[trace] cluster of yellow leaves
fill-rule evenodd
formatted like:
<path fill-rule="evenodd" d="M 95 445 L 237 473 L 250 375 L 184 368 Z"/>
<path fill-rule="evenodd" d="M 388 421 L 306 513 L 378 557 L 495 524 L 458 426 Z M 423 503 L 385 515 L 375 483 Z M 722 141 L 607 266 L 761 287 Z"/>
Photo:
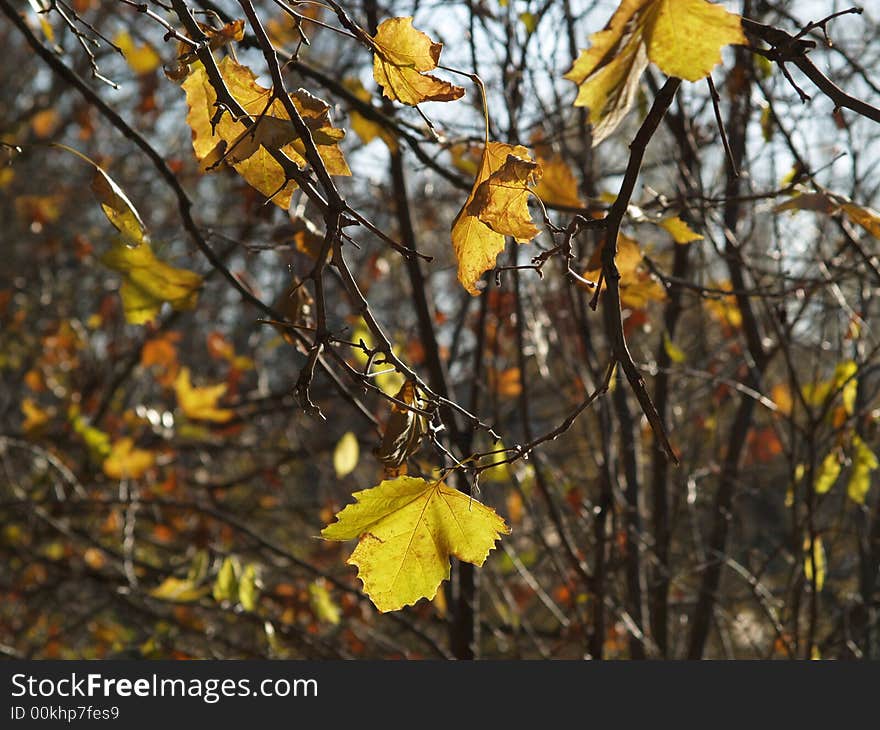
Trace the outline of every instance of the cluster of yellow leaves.
<path fill-rule="evenodd" d="M 664 73 L 691 81 L 696 81 L 708 75 L 721 58 L 720 49 L 727 44 L 746 44 L 740 17 L 704 0 L 623 0 L 604 29 L 592 35 L 590 48 L 583 51 L 565 77 L 579 86 L 575 105 L 589 108 L 589 120 L 593 127 L 593 143 L 598 144 L 614 130 L 633 104 L 641 76 L 650 61 L 655 63 Z"/>
<path fill-rule="evenodd" d="M 381 612 L 397 610 L 424 597 L 432 600 L 440 585 L 450 574 L 450 556 L 480 567 L 501 535 L 510 532 L 503 520 L 491 509 L 463 493 L 447 486 L 442 482 L 404 476 L 382 482 L 377 487 L 354 493 L 355 503 L 349 505 L 336 515 L 337 521 L 323 529 L 321 534 L 325 539 L 341 541 L 359 539 L 359 543 L 347 562 L 356 566 L 365 591 Z"/>
<path fill-rule="evenodd" d="M 650 275 L 643 263 L 644 254 L 636 241 L 623 234 L 618 235 L 616 264 L 621 277 L 619 282 L 621 304 L 632 309 L 641 309 L 651 302 L 664 300 L 666 296 L 666 289 Z M 584 277 L 590 280 L 598 281 L 602 270 L 602 253 L 605 242 L 594 251 L 589 261 Z M 605 284 L 603 279 L 603 289 Z"/>
<path fill-rule="evenodd" d="M 735 296 L 732 294 L 722 297 L 710 296 L 703 300 L 706 309 L 710 315 L 719 323 L 732 329 L 737 329 L 741 327 L 742 323 L 742 315 L 739 309 Z M 733 285 L 728 281 L 712 284 L 713 288 L 729 291 L 733 290 Z"/>
<path fill-rule="evenodd" d="M 386 19 L 378 26 L 376 35 L 372 39 L 374 54 L 374 78 L 383 89 L 384 96 L 411 106 L 427 101 L 452 101 L 464 96 L 464 89 L 426 73 L 437 68 L 443 44 L 434 42 L 424 33 L 414 29 L 412 16 Z"/>
<path fill-rule="evenodd" d="M 877 457 L 864 441 L 858 434 L 853 433 L 848 450 L 851 455 L 851 467 L 846 491 L 849 498 L 858 504 L 864 504 L 871 485 L 871 473 L 880 467 Z M 814 481 L 814 490 L 816 494 L 825 494 L 829 492 L 836 482 L 842 470 L 840 450 L 836 448 L 827 454 L 819 466 Z"/>
<path fill-rule="evenodd" d="M 192 385 L 190 372 L 189 368 L 183 367 L 179 372 L 173 384 L 178 402 L 182 411 L 189 419 L 223 423 L 228 421 L 235 415 L 232 410 L 222 408 L 218 406 L 219 399 L 225 394 L 228 387 L 225 383 L 209 386 L 196 387 Z"/>
<path fill-rule="evenodd" d="M 185 92 L 189 109 L 187 121 L 193 131 L 193 146 L 196 157 L 205 168 L 213 168 L 225 160 L 253 187 L 286 211 L 289 206 L 294 185 L 287 177 L 281 164 L 272 156 L 272 152 L 282 152 L 301 168 L 306 166 L 304 141 L 297 136 L 281 99 L 276 99 L 269 104 L 273 90 L 258 85 L 253 71 L 226 56 L 219 64 L 220 72 L 229 91 L 256 124 L 248 128 L 243 120 L 236 120 L 228 113 L 224 113 L 216 125 L 211 126 L 217 112 L 215 91 L 203 66 L 197 62 L 182 85 Z M 333 127 L 329 115 L 329 105 L 301 89 L 291 94 L 291 100 L 308 127 L 326 169 L 332 175 L 351 175 L 350 170 L 338 145 L 345 131 Z"/>
<path fill-rule="evenodd" d="M 126 320 L 133 324 L 143 324 L 157 317 L 163 303 L 167 302 L 176 310 L 187 310 L 195 307 L 202 282 L 200 275 L 188 270 L 174 267 L 157 258 L 148 243 L 144 242 L 136 247 L 130 247 L 115 241 L 110 250 L 101 257 L 101 261 L 110 268 L 123 274 L 123 282 L 120 289 Z"/>
<path fill-rule="evenodd" d="M 804 399 L 808 405 L 817 406 L 823 406 L 828 399 L 840 395 L 845 414 L 849 415 L 853 413 L 857 396 L 858 382 L 855 376 L 858 371 L 858 366 L 853 360 L 846 360 L 837 364 L 833 374 L 830 379 L 806 385 L 802 389 Z"/>
<path fill-rule="evenodd" d="M 483 273 L 494 268 L 498 254 L 503 250 L 506 236 L 511 236 L 519 242 L 528 242 L 539 232 L 532 222 L 527 205 L 531 187 L 541 175 L 541 167 L 531 158 L 526 147 L 490 141 L 484 148 L 478 173 L 471 192 L 452 225 L 452 241 L 458 264 L 458 279 L 472 295 L 480 294 L 476 285 Z"/>

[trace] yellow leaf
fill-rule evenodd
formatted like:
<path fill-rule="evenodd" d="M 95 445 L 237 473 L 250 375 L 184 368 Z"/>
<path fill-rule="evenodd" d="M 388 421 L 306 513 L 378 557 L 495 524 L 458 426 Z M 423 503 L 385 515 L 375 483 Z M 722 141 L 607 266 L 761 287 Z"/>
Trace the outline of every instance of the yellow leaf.
<path fill-rule="evenodd" d="M 741 17 L 728 12 L 721 6 L 702 0 L 654 0 L 647 4 L 647 13 L 645 33 L 649 59 L 668 75 L 682 78 L 689 81 L 697 81 L 709 75 L 715 65 L 721 62 L 721 48 L 730 44 L 748 44 L 742 30 Z"/>
<path fill-rule="evenodd" d="M 790 390 L 786 384 L 781 383 L 774 386 L 771 391 L 771 398 L 778 408 L 780 412 L 786 415 L 790 415 L 792 411 L 794 404 L 793 398 Z"/>
<path fill-rule="evenodd" d="M 579 86 L 575 105 L 589 108 L 589 118 L 593 128 L 593 143 L 598 144 L 614 130 L 632 105 L 641 75 L 651 60 L 665 73 L 692 81 L 706 77 L 721 59 L 720 50 L 725 44 L 746 43 L 741 27 L 740 17 L 704 0 L 623 0 L 604 29 L 590 37 L 590 49 L 583 50 L 565 77 Z"/>
<path fill-rule="evenodd" d="M 668 332 L 664 331 L 663 338 L 663 345 L 666 353 L 672 362 L 680 364 L 686 361 L 686 355 L 672 340 L 669 336 Z"/>
<path fill-rule="evenodd" d="M 122 190 L 110 176 L 101 168 L 96 166 L 91 187 L 99 202 L 103 211 L 110 222 L 122 235 L 126 243 L 137 246 L 149 240 L 146 234 L 145 226 L 137 210 Z"/>
<path fill-rule="evenodd" d="M 527 242 L 540 232 L 532 222 L 528 207 L 530 188 L 541 175 L 539 165 L 530 158 L 510 154 L 501 166 L 473 190 L 473 198 L 468 207 L 468 213 L 477 217 L 494 231 L 503 235 L 513 237 L 519 242 Z"/>
<path fill-rule="evenodd" d="M 21 403 L 21 411 L 25 418 L 22 423 L 22 429 L 27 435 L 32 435 L 38 432 L 49 422 L 51 415 L 48 411 L 42 409 L 30 398 L 24 398 Z"/>
<path fill-rule="evenodd" d="M 161 58 L 154 48 L 148 43 L 138 45 L 127 31 L 123 30 L 117 34 L 113 43 L 121 49 L 129 65 L 136 74 L 143 75 L 151 73 L 161 65 Z"/>
<path fill-rule="evenodd" d="M 619 283 L 621 302 L 624 306 L 634 309 L 644 308 L 649 302 L 665 300 L 666 289 L 653 278 L 643 265 L 643 252 L 636 241 L 621 233 L 618 237 L 617 252 L 615 260 L 621 278 Z M 599 281 L 602 268 L 602 253 L 604 242 L 595 250 L 588 263 L 584 277 L 593 281 Z M 606 283 L 603 279 L 602 287 L 604 291 Z"/>
<path fill-rule="evenodd" d="M 545 204 L 578 208 L 584 208 L 584 203 L 578 193 L 578 187 L 576 179 L 569 166 L 558 154 L 547 160 L 538 157 L 538 162 L 543 173 L 534 188 L 534 192 Z"/>
<path fill-rule="evenodd" d="M 810 405 L 817 406 L 823 406 L 827 399 L 836 396 L 839 392 L 841 396 L 845 412 L 851 415 L 854 410 L 858 386 L 858 382 L 855 376 L 858 371 L 858 365 L 853 360 L 846 360 L 837 364 L 833 376 L 828 380 L 822 381 L 804 386 L 803 391 L 804 400 Z"/>
<path fill-rule="evenodd" d="M 483 273 L 494 268 L 497 256 L 504 248 L 504 235 L 516 235 L 508 232 L 503 224 L 508 223 L 500 206 L 494 206 L 488 214 L 479 204 L 472 206 L 480 190 L 481 200 L 489 204 L 494 190 L 499 202 L 508 199 L 519 207 L 514 224 L 522 224 L 521 233 L 527 232 L 522 217 L 525 193 L 525 183 L 507 183 L 514 188 L 505 188 L 502 179 L 522 173 L 531 161 L 528 151 L 525 147 L 495 142 L 491 142 L 484 148 L 479 169 L 472 191 L 453 223 L 452 230 L 452 240 L 458 263 L 458 278 L 462 285 L 473 295 L 479 295 L 476 285 Z M 495 177 L 495 184 L 480 188 L 496 173 L 505 168 L 502 178 Z M 504 229 L 504 234 L 495 230 L 482 219 L 483 214 L 496 225 Z M 514 163 L 507 164 L 510 157 L 514 157 Z M 527 209 L 525 215 L 528 221 Z"/>
<path fill-rule="evenodd" d="M 103 264 L 124 275 L 124 279 L 120 291 L 127 322 L 134 324 L 142 324 L 151 320 L 158 314 L 163 303 L 168 302 L 175 310 L 187 310 L 195 307 L 202 282 L 200 275 L 188 270 L 174 267 L 155 257 L 150 245 L 145 242 L 134 248 L 114 241 L 111 249 L 100 258 Z"/>
<path fill-rule="evenodd" d="M 669 233 L 677 244 L 685 244 L 699 240 L 703 240 L 703 236 L 693 231 L 682 219 L 677 216 L 673 216 L 659 222 L 659 225 Z"/>
<path fill-rule="evenodd" d="M 823 460 L 818 469 L 814 485 L 814 490 L 816 494 L 824 494 L 830 491 L 839 476 L 841 469 L 840 461 L 836 452 L 832 450 Z"/>
<path fill-rule="evenodd" d="M 372 40 L 374 47 L 374 78 L 383 89 L 384 97 L 410 105 L 416 105 L 425 101 L 451 101 L 464 96 L 464 89 L 425 73 L 437 68 L 443 44 L 433 42 L 427 35 L 412 26 L 413 17 L 388 18 L 378 26 L 376 35 Z"/>
<path fill-rule="evenodd" d="M 337 478 L 343 478 L 352 472 L 357 465 L 359 458 L 359 447 L 357 439 L 353 432 L 348 432 L 341 437 L 334 450 L 333 457 L 333 463 Z"/>
<path fill-rule="evenodd" d="M 860 436 L 856 435 L 852 438 L 855 449 L 851 474 L 847 486 L 847 493 L 850 499 L 859 504 L 864 504 L 871 485 L 871 472 L 877 469 L 880 465 L 875 455 Z"/>
<path fill-rule="evenodd" d="M 860 206 L 853 203 L 845 203 L 841 207 L 845 214 L 850 220 L 863 228 L 871 235 L 876 238 L 880 239 L 880 213 L 869 208 Z"/>
<path fill-rule="evenodd" d="M 396 137 L 387 127 L 366 117 L 354 108 L 349 113 L 351 121 L 351 127 L 365 145 L 370 143 L 374 139 L 378 137 L 382 139 L 391 151 L 397 151 L 398 145 Z M 371 95 L 357 78 L 347 78 L 342 84 L 355 96 L 362 101 L 367 103 L 371 103 Z"/>
<path fill-rule="evenodd" d="M 339 625 L 341 618 L 341 611 L 332 598 L 323 579 L 318 579 L 309 585 L 309 593 L 310 605 L 313 612 L 318 620 L 333 625 Z"/>
<path fill-rule="evenodd" d="M 284 170 L 271 154 L 273 150 L 280 150 L 302 169 L 306 166 L 303 143 L 285 125 L 292 125 L 281 100 L 277 99 L 267 106 L 273 91 L 258 84 L 252 71 L 227 56 L 217 65 L 230 92 L 254 121 L 263 115 L 279 121 L 267 123 L 264 131 L 251 133 L 243 121 L 235 121 L 229 113 L 224 113 L 213 128 L 212 121 L 217 113 L 216 94 L 202 65 L 195 62 L 192 72 L 182 84 L 189 108 L 187 121 L 192 130 L 194 154 L 204 168 L 217 166 L 226 151 L 244 145 L 244 153 L 234 153 L 228 161 L 250 185 L 285 210 L 289 207 L 294 184 L 286 178 Z M 329 105 L 301 89 L 291 94 L 291 99 L 310 131 L 319 153 L 329 173 L 333 175 L 351 175 L 338 144 L 345 132 L 333 127 L 329 115 Z"/>
<path fill-rule="evenodd" d="M 480 567 L 501 535 L 510 533 L 508 527 L 495 512 L 467 495 L 444 484 L 411 477 L 399 477 L 354 494 L 356 501 L 337 514 L 337 521 L 322 530 L 325 539 L 342 541 L 359 538 L 359 542 L 347 563 L 357 566 L 365 591 L 381 612 L 397 610 L 424 597 L 432 599 L 442 581 L 449 578 L 451 555 Z"/>
<path fill-rule="evenodd" d="M 212 595 L 217 602 L 227 601 L 234 604 L 238 599 L 238 575 L 240 571 L 240 567 L 237 559 L 233 556 L 228 556 L 223 561 L 212 588 Z"/>
<path fill-rule="evenodd" d="M 212 386 L 192 387 L 189 368 L 182 368 L 174 382 L 174 386 L 179 405 L 186 416 L 193 420 L 201 420 L 222 423 L 229 421 L 234 415 L 234 411 L 218 407 L 218 400 L 226 393 L 227 387 L 226 383 Z"/>
<path fill-rule="evenodd" d="M 113 443 L 111 450 L 103 464 L 103 472 L 112 479 L 137 479 L 143 476 L 155 463 L 155 455 L 153 451 L 135 448 L 133 439 L 129 437 L 124 437 Z"/>
<path fill-rule="evenodd" d="M 394 396 L 398 393 L 405 383 L 404 376 L 384 363 L 373 363 L 373 372 L 379 372 L 373 378 L 377 386 L 387 395 Z M 356 343 L 363 341 L 368 348 L 372 349 L 374 345 L 372 336 L 362 318 L 353 329 L 352 341 Z M 353 353 L 355 358 L 360 365 L 365 366 L 369 360 L 368 354 L 360 348 L 354 348 Z M 393 352 L 399 355 L 399 346 L 393 345 Z"/>
<path fill-rule="evenodd" d="M 111 445 L 110 436 L 106 433 L 95 427 L 90 425 L 83 417 L 74 411 L 71 415 L 70 419 L 74 430 L 84 441 L 93 460 L 97 462 L 102 462 L 109 454 L 111 450 Z"/>
<path fill-rule="evenodd" d="M 807 581 L 813 583 L 814 570 L 813 569 L 815 562 L 815 588 L 817 592 L 821 591 L 824 585 L 824 581 L 826 576 L 826 556 L 823 543 L 821 537 L 817 537 L 812 542 L 813 547 L 811 559 L 810 540 L 808 537 L 804 543 L 804 550 L 806 554 L 804 561 L 804 574 Z"/>
<path fill-rule="evenodd" d="M 733 329 L 737 329 L 741 327 L 742 323 L 742 315 L 739 309 L 735 296 L 731 294 L 722 298 L 710 297 L 703 300 L 705 307 L 713 318 L 718 322 Z M 728 291 L 733 289 L 732 284 L 728 281 L 714 284 L 714 288 Z"/>
<path fill-rule="evenodd" d="M 149 591 L 150 596 L 163 600 L 175 602 L 190 602 L 198 600 L 205 595 L 211 590 L 210 586 L 197 586 L 193 581 L 188 578 L 183 579 L 171 576 L 169 576 L 157 587 Z"/>
<path fill-rule="evenodd" d="M 257 564 L 248 564 L 244 569 L 241 578 L 239 582 L 238 597 L 239 602 L 246 611 L 255 611 L 259 598 L 259 592 L 257 570 Z"/>

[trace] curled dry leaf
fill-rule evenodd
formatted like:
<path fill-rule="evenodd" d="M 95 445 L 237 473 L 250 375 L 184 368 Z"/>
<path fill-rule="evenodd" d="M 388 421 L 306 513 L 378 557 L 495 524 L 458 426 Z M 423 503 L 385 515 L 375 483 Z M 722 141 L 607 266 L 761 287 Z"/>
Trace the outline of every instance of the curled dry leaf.
<path fill-rule="evenodd" d="M 425 73 L 437 68 L 443 44 L 434 42 L 424 33 L 415 29 L 412 25 L 413 17 L 388 18 L 380 24 L 372 41 L 374 49 L 374 78 L 383 89 L 383 94 L 388 98 L 413 106 L 426 101 L 451 101 L 464 96 L 464 89 Z"/>
<path fill-rule="evenodd" d="M 391 402 L 391 412 L 384 425 L 382 440 L 374 452 L 385 468 L 386 476 L 397 475 L 405 471 L 405 460 L 418 449 L 422 439 L 429 429 L 426 416 Z M 425 410 L 428 404 L 421 398 L 415 383 L 407 380 L 396 395 L 396 399 L 410 406 Z"/>
<path fill-rule="evenodd" d="M 521 243 L 530 240 L 538 231 L 531 221 L 527 205 L 529 186 L 540 176 L 540 168 L 531 158 L 526 147 L 490 141 L 484 149 L 478 173 L 472 191 L 452 225 L 452 243 L 458 262 L 458 279 L 471 294 L 480 294 L 476 285 L 483 273 L 494 268 L 498 254 L 503 250 L 506 236 L 511 236 Z"/>

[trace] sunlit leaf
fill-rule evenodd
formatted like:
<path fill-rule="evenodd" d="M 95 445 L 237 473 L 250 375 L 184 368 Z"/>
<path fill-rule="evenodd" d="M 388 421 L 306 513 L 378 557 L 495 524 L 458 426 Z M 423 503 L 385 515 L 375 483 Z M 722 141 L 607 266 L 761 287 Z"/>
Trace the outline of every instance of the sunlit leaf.
<path fill-rule="evenodd" d="M 840 461 L 836 451 L 831 451 L 822 461 L 817 471 L 814 486 L 814 490 L 816 494 L 824 494 L 828 492 L 836 481 L 840 473 L 841 469 Z"/>
<path fill-rule="evenodd" d="M 237 559 L 233 556 L 227 556 L 222 563 L 212 587 L 212 594 L 214 599 L 219 602 L 226 601 L 232 603 L 237 602 L 239 593 L 238 584 L 238 576 L 240 572 L 240 567 Z"/>
<path fill-rule="evenodd" d="M 338 606 L 333 600 L 327 588 L 324 579 L 319 579 L 309 584 L 309 595 L 310 605 L 313 612 L 318 620 L 332 625 L 339 625 L 341 618 L 341 612 Z"/>
<path fill-rule="evenodd" d="M 614 130 L 633 103 L 641 76 L 650 61 L 654 63 L 667 75 L 695 81 L 707 76 L 715 65 L 721 61 L 721 48 L 729 44 L 743 44 L 747 42 L 742 30 L 740 17 L 704 0 L 623 0 L 604 29 L 590 37 L 590 49 L 583 50 L 565 77 L 579 86 L 575 105 L 589 108 L 594 144 L 598 144 Z"/>
<path fill-rule="evenodd" d="M 686 356 L 682 349 L 675 344 L 669 336 L 668 332 L 664 331 L 663 336 L 663 343 L 664 349 L 671 362 L 679 364 L 686 362 Z"/>
<path fill-rule="evenodd" d="M 807 581 L 813 584 L 814 578 L 814 563 L 815 565 L 815 588 L 818 593 L 823 589 L 826 575 L 826 556 L 823 543 L 821 537 L 817 536 L 812 542 L 812 552 L 810 548 L 811 542 L 808 537 L 804 543 L 804 550 L 806 554 L 804 561 L 804 574 Z"/>
<path fill-rule="evenodd" d="M 373 39 L 374 49 L 374 78 L 383 89 L 383 93 L 387 98 L 411 105 L 416 105 L 425 101 L 452 101 L 464 95 L 464 89 L 425 73 L 437 68 L 443 44 L 433 42 L 427 35 L 412 26 L 413 17 L 389 18 L 380 24 Z"/>
<path fill-rule="evenodd" d="M 103 472 L 112 479 L 138 479 L 154 466 L 156 458 L 153 451 L 138 448 L 134 447 L 134 440 L 129 437 L 123 437 L 114 442 L 110 452 L 103 464 Z"/>
<path fill-rule="evenodd" d="M 451 556 L 478 566 L 482 565 L 497 540 L 509 531 L 503 520 L 492 510 L 467 495 L 444 484 L 411 477 L 399 477 L 353 495 L 356 501 L 337 514 L 337 521 L 322 530 L 325 539 L 342 541 L 360 539 L 348 562 L 357 566 L 366 593 L 381 612 L 397 610 L 424 597 L 432 599 L 442 581 L 449 578 Z"/>
<path fill-rule="evenodd" d="M 533 163 L 525 146 L 491 142 L 484 148 L 479 170 L 471 192 L 452 225 L 452 240 L 458 263 L 458 279 L 472 295 L 480 294 L 476 285 L 483 273 L 494 268 L 498 254 L 504 249 L 505 235 L 521 234 L 520 240 L 529 240 L 537 231 L 531 223 L 525 203 L 529 178 L 528 170 Z M 504 200 L 516 207 L 510 216 L 504 214 Z"/>
<path fill-rule="evenodd" d="M 349 431 L 343 435 L 335 447 L 333 455 L 333 463 L 337 478 L 342 478 L 348 475 L 356 468 L 359 457 L 359 447 L 357 438 L 354 433 Z"/>
<path fill-rule="evenodd" d="M 172 576 L 169 576 L 158 586 L 149 591 L 149 595 L 155 598 L 167 601 L 176 602 L 192 602 L 198 600 L 210 592 L 211 587 L 206 585 L 199 586 L 189 579 L 183 579 Z"/>
<path fill-rule="evenodd" d="M 677 216 L 673 216 L 662 220 L 657 223 L 669 233 L 677 244 L 685 244 L 700 240 L 703 240 L 703 236 L 692 230 L 682 219 Z"/>
<path fill-rule="evenodd" d="M 137 44 L 127 30 L 122 30 L 113 39 L 114 44 L 121 49 L 129 65 L 136 74 L 143 75 L 153 72 L 161 65 L 161 59 L 154 47 L 150 43 Z"/>
<path fill-rule="evenodd" d="M 201 420 L 222 423 L 229 421 L 236 414 L 231 410 L 218 407 L 218 401 L 226 392 L 228 386 L 224 383 L 210 386 L 196 387 L 191 384 L 190 372 L 189 368 L 182 368 L 178 374 L 174 384 L 177 399 L 183 413 L 192 420 Z"/>
<path fill-rule="evenodd" d="M 543 173 L 532 191 L 547 205 L 563 206 L 577 208 L 583 208 L 584 204 L 578 192 L 578 185 L 572 170 L 562 157 L 556 155 L 547 160 L 538 157 L 538 163 Z"/>
<path fill-rule="evenodd" d="M 115 241 L 110 250 L 101 257 L 102 263 L 110 268 L 123 274 L 124 278 L 120 291 L 127 322 L 134 324 L 142 324 L 155 318 L 166 301 L 176 310 L 187 310 L 195 307 L 202 282 L 200 275 L 188 270 L 174 267 L 156 257 L 149 244 L 145 242 L 136 247 L 130 247 Z"/>
<path fill-rule="evenodd" d="M 847 496 L 858 504 L 864 504 L 871 485 L 871 473 L 880 466 L 875 455 L 859 435 L 854 435 L 852 442 L 854 449 L 852 469 L 847 486 Z"/>

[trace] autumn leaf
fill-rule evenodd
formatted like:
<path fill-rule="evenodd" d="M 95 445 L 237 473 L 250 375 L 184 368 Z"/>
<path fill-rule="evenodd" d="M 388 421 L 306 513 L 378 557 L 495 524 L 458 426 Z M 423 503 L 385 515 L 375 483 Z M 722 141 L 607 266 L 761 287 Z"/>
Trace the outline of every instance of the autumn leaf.
<path fill-rule="evenodd" d="M 619 283 L 621 303 L 625 306 L 634 309 L 641 309 L 651 302 L 664 300 L 666 296 L 666 289 L 653 278 L 643 265 L 644 254 L 636 241 L 621 233 L 618 237 L 617 252 L 615 260 L 621 278 Z M 584 277 L 593 281 L 599 281 L 602 269 L 602 253 L 604 241 L 590 257 Z M 607 283 L 603 280 L 602 284 L 603 290 Z"/>
<path fill-rule="evenodd" d="M 115 241 L 111 249 L 101 257 L 102 264 L 123 274 L 124 279 L 120 290 L 126 321 L 132 324 L 143 324 L 157 317 L 163 303 L 168 302 L 175 310 L 187 310 L 195 307 L 202 282 L 200 275 L 188 270 L 174 267 L 157 258 L 147 242 L 133 248 Z"/>
<path fill-rule="evenodd" d="M 75 149 L 66 145 L 52 142 L 51 146 L 64 150 L 78 157 L 93 167 L 95 171 L 91 183 L 91 188 L 108 220 L 120 233 L 126 243 L 132 246 L 138 246 L 143 243 L 149 242 L 145 226 L 137 210 L 120 187 L 106 171 L 92 159 Z"/>
<path fill-rule="evenodd" d="M 704 0 L 623 0 L 604 29 L 590 37 L 590 49 L 583 50 L 565 77 L 579 86 L 575 106 L 587 107 L 593 130 L 593 144 L 598 144 L 614 130 L 632 105 L 641 76 L 650 61 L 655 63 L 664 73 L 691 81 L 696 81 L 708 75 L 721 60 L 721 47 L 730 44 L 743 44 L 747 42 L 742 30 L 740 17 Z"/>
<path fill-rule="evenodd" d="M 287 179 L 281 164 L 272 157 L 272 151 L 284 152 L 300 169 L 306 167 L 305 150 L 302 140 L 297 137 L 281 100 L 276 98 L 270 105 L 272 90 L 259 85 L 252 70 L 226 57 L 217 65 L 229 91 L 254 121 L 265 117 L 253 132 L 240 120 L 236 122 L 228 112 L 222 115 L 215 125 L 211 125 L 217 111 L 216 94 L 201 63 L 195 63 L 192 71 L 183 83 L 189 109 L 187 121 L 192 130 L 194 154 L 204 168 L 215 167 L 225 158 L 249 184 L 284 210 L 289 207 L 294 183 Z M 345 131 L 333 127 L 329 115 L 329 105 L 301 89 L 291 94 L 291 100 L 309 129 L 323 163 L 331 175 L 351 175 L 350 170 L 338 145 Z"/>
<path fill-rule="evenodd" d="M 359 459 L 359 447 L 357 439 L 354 433 L 349 431 L 343 435 L 335 447 L 333 455 L 333 462 L 334 468 L 337 478 L 342 478 L 354 471 Z"/>
<path fill-rule="evenodd" d="M 546 205 L 578 208 L 584 208 L 584 203 L 578 193 L 578 186 L 574 175 L 569 166 L 562 157 L 555 155 L 548 160 L 538 157 L 537 161 L 543 173 L 534 188 L 534 192 Z"/>
<path fill-rule="evenodd" d="M 219 603 L 226 601 L 232 603 L 238 602 L 239 584 L 238 578 L 240 571 L 240 566 L 238 560 L 233 556 L 227 556 L 221 565 L 214 582 L 212 589 L 212 597 Z"/>
<path fill-rule="evenodd" d="M 184 414 L 190 419 L 224 423 L 228 421 L 234 416 L 234 411 L 218 407 L 218 401 L 225 394 L 228 387 L 225 383 L 211 386 L 196 387 L 191 384 L 190 368 L 182 368 L 178 374 L 174 384 L 175 391 L 178 402 Z"/>
<path fill-rule="evenodd" d="M 211 590 L 210 586 L 199 586 L 194 581 L 189 578 L 178 578 L 173 576 L 169 576 L 158 586 L 149 591 L 149 595 L 155 598 L 167 601 L 176 602 L 190 602 L 197 601 Z"/>
<path fill-rule="evenodd" d="M 505 235 L 516 237 L 519 242 L 530 240 L 538 231 L 531 222 L 526 203 L 529 184 L 537 177 L 538 170 L 525 147 L 490 141 L 484 148 L 478 173 L 471 192 L 452 225 L 452 240 L 458 263 L 458 279 L 472 295 L 479 295 L 476 285 L 483 273 L 494 268 L 498 254 L 504 249 Z"/>
<path fill-rule="evenodd" d="M 679 364 L 686 362 L 686 356 L 682 349 L 676 345 L 670 337 L 668 331 L 664 331 L 663 336 L 663 346 L 665 351 L 671 362 Z"/>
<path fill-rule="evenodd" d="M 821 537 L 817 536 L 812 542 L 812 552 L 811 549 L 811 541 L 808 537 L 804 543 L 805 558 L 804 559 L 804 574 L 807 581 L 813 584 L 814 576 L 814 563 L 815 565 L 815 588 L 818 593 L 823 589 L 827 569 L 826 555 Z"/>
<path fill-rule="evenodd" d="M 109 454 L 103 462 L 103 472 L 112 479 L 140 479 L 155 463 L 155 452 L 134 447 L 134 440 L 128 436 L 119 439 L 113 443 Z"/>
<path fill-rule="evenodd" d="M 392 152 L 398 150 L 398 143 L 394 134 L 386 126 L 368 118 L 354 108 L 349 111 L 351 122 L 351 127 L 365 145 L 370 143 L 375 138 L 381 138 Z M 343 84 L 355 97 L 366 103 L 370 103 L 372 98 L 370 93 L 357 78 L 349 78 L 344 80 Z"/>
<path fill-rule="evenodd" d="M 161 58 L 152 45 L 148 43 L 137 45 L 127 30 L 122 30 L 113 39 L 114 44 L 121 49 L 131 69 L 138 75 L 146 75 L 157 69 L 161 64 Z"/>
<path fill-rule="evenodd" d="M 703 236 L 690 228 L 687 223 L 677 216 L 673 216 L 659 221 L 658 225 L 668 232 L 677 244 L 685 244 L 700 240 L 703 240 Z"/>
<path fill-rule="evenodd" d="M 880 239 L 880 213 L 868 207 L 858 205 L 844 196 L 826 191 L 821 190 L 812 192 L 799 192 L 787 200 L 774 207 L 773 212 L 793 211 L 809 211 L 831 215 L 841 213 L 853 223 L 859 226 L 874 237 Z"/>
<path fill-rule="evenodd" d="M 387 476 L 396 476 L 408 457 L 416 451 L 428 430 L 428 425 L 426 416 L 392 402 L 390 408 L 390 413 L 383 427 L 382 441 L 374 453 L 384 466 Z M 424 410 L 428 405 L 421 397 L 415 384 L 407 380 L 396 394 L 396 399 L 407 405 Z"/>
<path fill-rule="evenodd" d="M 852 471 L 847 486 L 847 496 L 858 504 L 864 504 L 871 485 L 871 473 L 879 467 L 877 457 L 860 436 L 854 435 L 852 443 L 854 450 Z"/>
<path fill-rule="evenodd" d="M 365 591 L 381 612 L 397 610 L 422 598 L 432 599 L 442 581 L 450 576 L 450 556 L 480 567 L 501 535 L 510 533 L 508 527 L 494 511 L 460 491 L 451 488 L 440 481 L 430 482 L 423 479 L 404 476 L 384 481 L 374 488 L 357 492 L 353 495 L 356 501 L 337 514 L 337 521 L 323 529 L 324 539 L 342 541 L 359 538 L 359 543 L 347 562 L 356 566 Z"/>
<path fill-rule="evenodd" d="M 310 584 L 308 589 L 310 606 L 316 618 L 320 621 L 333 625 L 339 625 L 341 618 L 341 612 L 338 606 L 333 600 L 327 587 L 324 579 L 320 578 Z"/>
<path fill-rule="evenodd" d="M 477 217 L 494 231 L 503 235 L 514 237 L 519 242 L 527 242 L 536 236 L 539 231 L 532 221 L 528 208 L 530 188 L 542 174 L 537 163 L 530 159 L 510 154 L 502 165 L 474 189 L 473 198 L 468 207 L 468 213 Z"/>
<path fill-rule="evenodd" d="M 425 73 L 437 68 L 443 44 L 433 42 L 426 34 L 413 28 L 413 17 L 389 18 L 380 24 L 372 41 L 374 49 L 374 78 L 383 89 L 383 94 L 388 98 L 413 106 L 426 101 L 451 101 L 464 96 L 464 89 Z"/>
<path fill-rule="evenodd" d="M 816 494 L 824 494 L 828 492 L 835 483 L 840 473 L 841 469 L 840 461 L 835 450 L 828 453 L 821 463 L 817 471 L 814 486 L 814 490 Z"/>
<path fill-rule="evenodd" d="M 24 398 L 21 403 L 21 411 L 24 417 L 22 424 L 22 431 L 29 436 L 37 435 L 50 420 L 52 414 L 48 411 L 41 408 L 35 401 L 30 398 Z"/>

